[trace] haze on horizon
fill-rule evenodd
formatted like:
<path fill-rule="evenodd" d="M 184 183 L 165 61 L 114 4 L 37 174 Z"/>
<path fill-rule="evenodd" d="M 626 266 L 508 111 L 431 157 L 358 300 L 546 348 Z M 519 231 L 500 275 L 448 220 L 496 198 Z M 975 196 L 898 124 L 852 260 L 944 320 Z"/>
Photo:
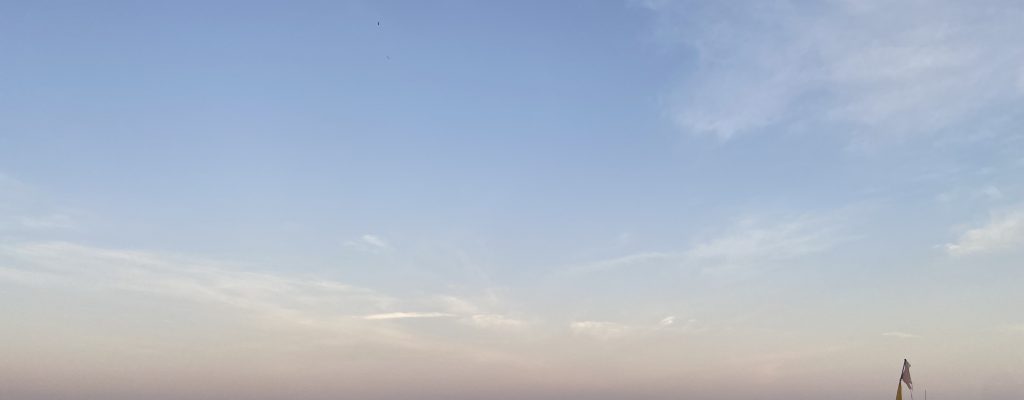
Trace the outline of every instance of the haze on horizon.
<path fill-rule="evenodd" d="M 16 400 L 403 399 L 892 399 L 903 358 L 911 359 L 917 398 L 1007 400 L 1024 398 L 1024 4 L 1012 1 L 649 1 L 636 1 L 56 2 L 4 1 L 0 11 L 0 398 Z"/>

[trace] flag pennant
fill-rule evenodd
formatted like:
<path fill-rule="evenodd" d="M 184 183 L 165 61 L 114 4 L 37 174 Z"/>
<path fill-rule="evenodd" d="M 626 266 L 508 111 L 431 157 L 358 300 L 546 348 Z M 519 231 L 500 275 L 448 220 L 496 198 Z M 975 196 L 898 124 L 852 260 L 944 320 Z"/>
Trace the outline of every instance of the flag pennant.
<path fill-rule="evenodd" d="M 913 386 L 909 370 L 910 366 L 909 362 L 905 359 L 901 376 L 900 380 L 907 385 L 908 389 L 913 390 Z"/>

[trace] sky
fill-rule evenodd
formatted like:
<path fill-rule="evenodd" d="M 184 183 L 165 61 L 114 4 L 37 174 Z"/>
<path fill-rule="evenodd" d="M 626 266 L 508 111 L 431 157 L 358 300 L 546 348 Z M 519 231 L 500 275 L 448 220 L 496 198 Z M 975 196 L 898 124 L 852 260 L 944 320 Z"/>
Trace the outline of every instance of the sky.
<path fill-rule="evenodd" d="M 917 397 L 1008 400 L 1024 397 L 1024 172 L 1024 5 L 1014 1 L 629 1 L 434 1 L 0 2 L 0 398 L 29 400 L 410 399 L 855 399 L 892 397 L 904 358 L 910 359 Z"/>

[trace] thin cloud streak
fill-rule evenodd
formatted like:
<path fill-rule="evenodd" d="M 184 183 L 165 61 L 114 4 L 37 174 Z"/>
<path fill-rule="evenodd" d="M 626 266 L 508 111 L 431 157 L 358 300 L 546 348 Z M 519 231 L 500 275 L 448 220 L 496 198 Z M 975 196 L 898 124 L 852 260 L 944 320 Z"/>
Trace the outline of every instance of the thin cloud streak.
<path fill-rule="evenodd" d="M 699 65 L 675 91 L 669 112 L 676 125 L 687 133 L 713 136 L 724 140 L 781 126 L 793 131 L 827 125 L 829 130 L 861 136 L 905 136 L 932 133 L 973 120 L 986 108 L 1021 103 L 1020 79 L 1024 53 L 1015 39 L 1024 33 L 1018 22 L 1024 15 L 1024 10 L 1014 5 L 993 3 L 983 5 L 951 1 L 925 2 L 864 2 L 832 1 L 805 8 L 789 1 L 707 2 L 684 1 L 647 3 L 661 21 L 659 37 L 669 45 L 694 50 Z"/>
<path fill-rule="evenodd" d="M 23 282 L 30 281 L 43 285 L 72 289 L 83 288 L 112 289 L 146 293 L 231 306 L 261 314 L 287 316 L 304 321 L 315 320 L 328 316 L 325 320 L 337 319 L 338 311 L 385 308 L 397 303 L 398 299 L 369 290 L 334 281 L 286 277 L 276 274 L 246 271 L 230 265 L 214 261 L 137 251 L 104 249 L 63 242 L 10 244 L 0 247 L 0 255 L 7 261 L 2 269 L 9 276 L 21 276 Z"/>
<path fill-rule="evenodd" d="M 404 319 L 437 318 L 444 318 L 455 317 L 456 315 L 447 313 L 437 312 L 393 312 L 391 313 L 387 313 L 368 315 L 361 318 L 367 320 L 381 320 Z"/>
<path fill-rule="evenodd" d="M 1019 206 L 1017 209 L 990 216 L 988 223 L 980 227 L 969 229 L 960 234 L 959 238 L 955 241 L 944 245 L 946 252 L 953 256 L 963 256 L 996 252 L 1024 247 L 1024 211 Z"/>
<path fill-rule="evenodd" d="M 570 332 L 576 336 L 588 337 L 601 340 L 612 340 L 656 334 L 693 334 L 707 331 L 707 326 L 702 326 L 697 319 L 691 318 L 681 324 L 676 322 L 677 316 L 667 316 L 653 324 L 642 324 L 632 325 L 608 321 L 590 320 L 574 321 L 569 324 Z"/>
<path fill-rule="evenodd" d="M 468 320 L 471 325 L 485 329 L 521 329 L 527 326 L 527 323 L 524 321 L 497 314 L 477 314 L 469 317 Z"/>
<path fill-rule="evenodd" d="M 726 267 L 746 267 L 796 259 L 826 251 L 846 239 L 839 234 L 841 226 L 838 218 L 828 218 L 806 215 L 789 218 L 781 222 L 766 223 L 753 219 L 745 219 L 736 223 L 729 230 L 696 242 L 684 250 L 671 252 L 641 252 L 573 267 L 566 270 L 567 275 L 585 274 L 646 266 L 669 267 L 698 267 L 708 270 Z"/>
<path fill-rule="evenodd" d="M 908 333 L 902 332 L 887 332 L 880 334 L 883 336 L 896 338 L 901 339 L 913 339 L 920 338 L 920 336 L 915 334 Z"/>
<path fill-rule="evenodd" d="M 216 261 L 141 251 L 105 249 L 65 242 L 33 242 L 0 245 L 0 282 L 34 288 L 72 292 L 85 290 L 118 291 L 160 296 L 172 300 L 199 302 L 224 307 L 224 313 L 241 313 L 262 317 L 288 328 L 321 330 L 327 332 L 344 332 L 351 340 L 375 342 L 393 340 L 394 344 L 426 348 L 417 335 L 392 327 L 372 324 L 367 321 L 436 318 L 468 321 L 466 325 L 482 329 L 525 327 L 526 323 L 499 314 L 487 313 L 485 309 L 453 296 L 443 295 L 423 299 L 388 296 L 372 290 L 330 280 L 286 276 L 281 274 L 247 271 L 238 266 Z M 452 312 L 411 312 L 389 311 L 401 307 L 429 306 L 438 300 L 442 298 L 444 306 L 457 302 L 463 314 Z M 448 346 L 436 342 L 434 346 Z"/>
<path fill-rule="evenodd" d="M 828 219 L 805 216 L 800 216 L 787 221 L 766 226 L 752 219 L 740 221 L 730 232 L 695 245 L 685 253 L 688 259 L 703 261 L 715 261 L 727 264 L 741 264 L 769 260 L 787 260 L 825 251 L 838 243 L 841 238 L 835 233 L 838 229 L 835 222 Z"/>
<path fill-rule="evenodd" d="M 343 246 L 369 253 L 381 253 L 392 250 L 394 249 L 389 242 L 379 235 L 369 234 L 363 234 L 358 239 L 345 241 Z"/>

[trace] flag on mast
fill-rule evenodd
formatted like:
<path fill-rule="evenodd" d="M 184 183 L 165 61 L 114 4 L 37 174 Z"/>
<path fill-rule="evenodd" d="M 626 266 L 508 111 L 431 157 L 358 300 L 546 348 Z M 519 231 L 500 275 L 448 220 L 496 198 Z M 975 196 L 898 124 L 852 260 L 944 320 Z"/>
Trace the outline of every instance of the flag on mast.
<path fill-rule="evenodd" d="M 911 398 L 913 398 L 913 388 L 909 370 L 910 366 L 909 362 L 905 358 L 903 367 L 897 389 L 896 400 L 902 400 L 902 387 L 904 382 L 911 391 Z"/>
<path fill-rule="evenodd" d="M 913 386 L 911 378 L 909 368 L 910 370 L 910 364 L 905 358 L 904 360 L 903 368 L 900 380 L 907 385 L 908 389 L 913 390 Z"/>

